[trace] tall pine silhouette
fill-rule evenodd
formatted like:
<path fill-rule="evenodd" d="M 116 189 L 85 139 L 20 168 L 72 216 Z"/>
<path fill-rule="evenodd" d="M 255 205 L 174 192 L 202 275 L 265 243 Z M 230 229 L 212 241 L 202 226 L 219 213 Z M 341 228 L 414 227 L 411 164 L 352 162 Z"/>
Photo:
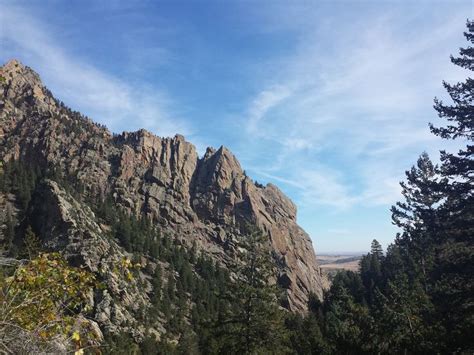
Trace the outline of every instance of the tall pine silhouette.
<path fill-rule="evenodd" d="M 436 250 L 433 274 L 435 304 L 440 313 L 443 324 L 446 329 L 448 342 L 455 346 L 461 344 L 472 350 L 474 346 L 474 286 L 474 192 L 473 186 L 474 180 L 474 144 L 474 82 L 473 78 L 468 78 L 463 82 L 453 84 L 443 83 L 451 99 L 451 104 L 445 104 L 442 100 L 435 99 L 435 108 L 438 113 L 439 117 L 447 121 L 447 125 L 443 127 L 430 126 L 433 133 L 445 139 L 454 139 L 466 144 L 465 148 L 453 153 L 442 151 L 440 172 L 443 178 L 440 184 L 440 190 L 444 195 L 445 199 L 439 210 L 440 225 L 439 244 Z M 459 57 L 451 57 L 452 63 L 466 69 L 470 72 L 474 71 L 474 48 L 470 46 L 460 49 Z M 467 21 L 467 30 L 464 34 L 470 44 L 474 44 L 474 21 Z"/>

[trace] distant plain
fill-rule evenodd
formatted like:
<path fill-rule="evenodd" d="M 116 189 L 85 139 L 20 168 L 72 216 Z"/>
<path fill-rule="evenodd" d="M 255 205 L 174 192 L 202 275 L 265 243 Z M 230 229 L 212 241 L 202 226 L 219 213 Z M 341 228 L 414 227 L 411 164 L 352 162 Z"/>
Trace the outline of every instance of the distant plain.
<path fill-rule="evenodd" d="M 331 278 L 339 271 L 344 270 L 348 270 L 356 272 L 359 270 L 359 262 L 363 254 L 356 254 L 352 255 L 348 254 L 341 255 L 333 254 L 323 254 L 321 255 L 317 255 L 317 259 L 319 263 L 322 270 Z"/>

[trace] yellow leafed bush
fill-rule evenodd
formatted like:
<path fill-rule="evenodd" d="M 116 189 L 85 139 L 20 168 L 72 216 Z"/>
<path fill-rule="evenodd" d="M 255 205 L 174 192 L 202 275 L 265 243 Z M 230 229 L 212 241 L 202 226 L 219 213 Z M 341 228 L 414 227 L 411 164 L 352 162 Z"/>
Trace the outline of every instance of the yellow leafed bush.
<path fill-rule="evenodd" d="M 82 339 L 86 340 L 94 335 L 89 329 L 87 322 L 80 321 L 78 316 L 87 314 L 91 307 L 89 297 L 93 289 L 97 284 L 94 275 L 84 269 L 71 267 L 58 253 L 43 253 L 26 264 L 18 267 L 13 275 L 2 280 L 0 296 L 0 326 L 17 328 L 36 336 L 41 340 L 46 341 L 59 338 L 72 340 L 75 348 L 80 347 Z"/>

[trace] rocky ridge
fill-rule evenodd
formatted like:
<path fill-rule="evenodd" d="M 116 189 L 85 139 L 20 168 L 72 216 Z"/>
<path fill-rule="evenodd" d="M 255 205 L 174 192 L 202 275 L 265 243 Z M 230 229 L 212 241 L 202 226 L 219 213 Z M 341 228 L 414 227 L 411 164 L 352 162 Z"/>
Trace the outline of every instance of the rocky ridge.
<path fill-rule="evenodd" d="M 89 319 L 88 322 L 99 323 L 105 331 L 115 333 L 124 332 L 140 338 L 145 332 L 145 328 L 136 319 L 136 315 L 140 310 L 140 306 L 148 303 L 149 299 L 144 292 L 140 292 L 138 281 L 143 275 L 138 278 L 127 277 L 129 261 L 131 256 L 127 253 L 114 241 L 106 237 L 106 232 L 96 221 L 95 215 L 88 207 L 77 201 L 54 181 L 46 180 L 38 189 L 32 204 L 33 208 L 30 212 L 32 223 L 40 233 L 44 246 L 48 249 L 60 251 L 63 255 L 73 266 L 84 267 L 98 276 L 102 283 L 102 287 L 96 289 L 93 294 L 89 295 L 91 306 L 95 309 L 94 320 Z"/>
<path fill-rule="evenodd" d="M 244 173 L 236 157 L 225 146 L 218 149 L 208 148 L 204 156 L 199 158 L 195 147 L 180 135 L 170 138 L 160 138 L 144 130 L 113 135 L 108 130 L 64 106 L 43 86 L 38 75 L 34 71 L 13 59 L 0 69 L 2 80 L 0 84 L 0 157 L 2 161 L 20 159 L 56 169 L 82 187 L 84 196 L 104 198 L 111 195 L 116 204 L 130 213 L 147 216 L 163 230 L 189 244 L 194 243 L 200 248 L 225 264 L 238 244 L 247 223 L 255 224 L 268 234 L 279 269 L 277 279 L 287 292 L 288 309 L 304 313 L 309 293 L 313 292 L 320 296 L 327 285 L 318 265 L 310 238 L 296 222 L 296 206 L 274 185 L 258 186 Z M 66 251 L 74 246 L 83 263 L 93 270 L 94 258 L 80 249 L 89 249 L 84 232 L 71 233 L 71 224 L 67 223 L 69 232 L 76 236 L 76 243 L 68 237 L 61 240 L 48 238 L 58 221 L 43 228 L 42 236 L 50 247 Z M 90 215 L 87 229 L 93 228 L 98 254 L 104 254 L 99 242 L 101 231 L 94 216 Z M 49 183 L 49 196 L 61 196 L 60 190 Z"/>

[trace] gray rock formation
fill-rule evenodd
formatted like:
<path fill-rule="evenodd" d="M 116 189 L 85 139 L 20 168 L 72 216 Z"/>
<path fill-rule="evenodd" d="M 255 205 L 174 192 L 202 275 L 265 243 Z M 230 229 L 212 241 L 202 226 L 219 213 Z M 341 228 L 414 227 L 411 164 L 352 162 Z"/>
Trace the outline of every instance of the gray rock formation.
<path fill-rule="evenodd" d="M 242 235 L 247 223 L 255 224 L 269 235 L 279 268 L 277 278 L 287 291 L 289 309 L 304 312 L 310 291 L 320 296 L 327 284 L 318 266 L 310 238 L 296 222 L 296 207 L 275 185 L 257 186 L 244 173 L 235 156 L 225 146 L 215 150 L 210 147 L 200 159 L 194 146 L 179 135 L 172 138 L 160 138 L 144 130 L 114 136 L 105 128 L 64 107 L 42 84 L 37 74 L 13 59 L 0 69 L 0 76 L 4 78 L 0 84 L 0 158 L 4 161 L 20 158 L 57 169 L 83 187 L 85 196 L 101 198 L 111 194 L 116 203 L 131 213 L 146 215 L 163 229 L 188 244 L 195 243 L 199 248 L 225 264 Z M 75 258 L 92 269 L 97 268 L 100 261 L 88 251 L 79 248 L 102 250 L 100 238 L 93 239 L 94 246 L 87 247 L 88 230 L 95 230 L 94 235 L 100 235 L 100 228 L 92 215 L 83 217 L 85 228 L 75 226 L 75 237 L 69 237 L 72 228 L 70 222 L 64 238 L 45 218 L 44 235 L 50 235 L 49 244 L 62 248 L 67 254 L 72 247 L 75 251 Z M 69 206 L 66 200 L 56 204 L 56 214 L 66 221 Z M 62 195 L 50 183 L 48 199 Z M 77 238 L 84 240 L 75 245 Z"/>
<path fill-rule="evenodd" d="M 144 330 L 136 320 L 135 314 L 140 311 L 140 305 L 148 304 L 149 300 L 145 293 L 140 291 L 136 279 L 127 279 L 124 274 L 129 270 L 124 266 L 131 257 L 114 241 L 106 237 L 106 233 L 97 223 L 94 214 L 89 208 L 72 197 L 54 181 L 46 180 L 39 188 L 32 204 L 34 208 L 30 213 L 33 224 L 40 233 L 46 248 L 61 252 L 71 265 L 78 267 L 83 267 L 99 276 L 102 284 L 90 298 L 93 307 L 96 313 L 94 318 L 104 329 L 113 333 L 124 332 L 139 337 L 143 336 Z"/>

